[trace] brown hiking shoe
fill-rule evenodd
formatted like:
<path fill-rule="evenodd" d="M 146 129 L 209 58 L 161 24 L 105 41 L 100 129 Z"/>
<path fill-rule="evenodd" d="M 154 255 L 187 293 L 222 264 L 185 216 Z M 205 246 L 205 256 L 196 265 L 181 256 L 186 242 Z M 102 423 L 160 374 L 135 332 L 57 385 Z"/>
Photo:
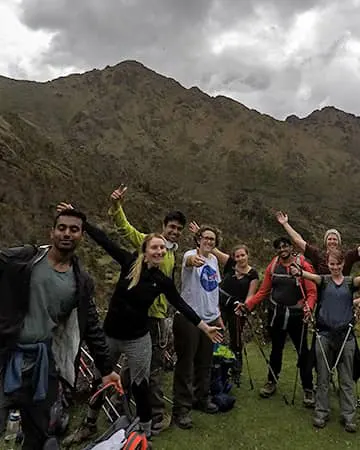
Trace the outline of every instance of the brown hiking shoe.
<path fill-rule="evenodd" d="M 62 442 L 63 446 L 68 448 L 72 447 L 72 445 L 81 443 L 89 439 L 97 433 L 97 428 L 96 424 L 91 424 L 89 423 L 85 420 L 80 426 L 80 427 L 71 434 L 66 437 Z"/>
<path fill-rule="evenodd" d="M 153 419 L 151 431 L 152 435 L 156 436 L 157 435 L 168 428 L 169 428 L 171 420 L 171 417 L 167 414 L 163 415 L 165 416 L 160 417 L 160 420 Z"/>
<path fill-rule="evenodd" d="M 260 390 L 260 396 L 263 398 L 268 398 L 273 395 L 276 391 L 276 383 L 272 381 L 269 381 L 265 383 L 265 385 Z"/>

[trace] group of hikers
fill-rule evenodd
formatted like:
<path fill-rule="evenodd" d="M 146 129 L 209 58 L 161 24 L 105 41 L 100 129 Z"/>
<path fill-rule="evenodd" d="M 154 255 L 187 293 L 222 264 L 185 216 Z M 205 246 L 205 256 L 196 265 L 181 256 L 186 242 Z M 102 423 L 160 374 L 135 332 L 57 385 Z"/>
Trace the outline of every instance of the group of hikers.
<path fill-rule="evenodd" d="M 353 265 L 360 260 L 360 247 L 343 253 L 340 233 L 335 229 L 328 230 L 324 237 L 324 249 L 308 244 L 290 225 L 286 214 L 278 212 L 275 217 L 286 232 L 286 236 L 277 238 L 273 243 L 275 255 L 267 267 L 260 288 L 258 272 L 249 264 L 249 248 L 244 244 L 237 245 L 229 255 L 220 250 L 221 234 L 217 227 L 191 222 L 189 228 L 194 237 L 194 247 L 183 255 L 181 271 L 181 293 L 177 290 L 174 280 L 175 256 L 181 236 L 186 226 L 186 218 L 181 211 L 172 211 L 165 216 L 161 232 L 146 234 L 140 232 L 128 222 L 122 204 L 128 188 L 122 185 L 111 194 L 110 214 L 120 236 L 133 246 L 133 253 L 123 248 L 70 203 L 60 202 L 50 235 L 51 243 L 47 246 L 26 245 L 0 251 L 0 427 L 4 429 L 8 412 L 12 407 L 20 410 L 23 433 L 23 449 L 42 449 L 58 443 L 48 430 L 50 410 L 57 396 L 59 379 L 74 389 L 79 369 L 80 347 L 84 341 L 94 359 L 96 370 L 93 390 L 111 382 L 121 388 L 121 380 L 115 368 L 121 354 L 126 354 L 130 375 L 130 383 L 140 427 L 148 439 L 166 429 L 171 424 L 165 410 L 163 391 L 163 337 L 169 302 L 176 310 L 173 321 L 173 333 L 176 358 L 173 380 L 173 401 L 171 423 L 183 429 L 193 428 L 191 410 L 196 409 L 209 414 L 217 413 L 219 408 L 210 395 L 210 377 L 214 344 L 224 340 L 224 330 L 228 330 L 230 347 L 237 359 L 236 371 L 241 375 L 243 346 L 242 331 L 246 322 L 251 326 L 248 313 L 264 300 L 268 298 L 269 332 L 271 343 L 267 381 L 260 391 L 261 397 L 270 398 L 277 390 L 287 334 L 296 348 L 305 406 L 314 409 L 313 426 L 323 428 L 330 417 L 329 388 L 336 368 L 338 375 L 341 421 L 348 432 L 356 432 L 355 411 L 354 375 L 358 350 L 354 329 L 354 293 L 360 285 L 360 277 L 349 276 Z M 93 282 L 75 254 L 84 232 L 120 265 L 120 276 L 110 299 L 106 316 L 102 325 L 96 311 Z M 92 438 L 97 431 L 97 420 L 102 404 L 101 398 L 96 402 L 89 402 L 87 413 L 80 427 L 62 442 L 68 447 Z M 309 349 L 307 335 L 309 322 L 315 330 L 313 352 Z M 317 376 L 315 390 L 313 383 L 314 365 Z"/>

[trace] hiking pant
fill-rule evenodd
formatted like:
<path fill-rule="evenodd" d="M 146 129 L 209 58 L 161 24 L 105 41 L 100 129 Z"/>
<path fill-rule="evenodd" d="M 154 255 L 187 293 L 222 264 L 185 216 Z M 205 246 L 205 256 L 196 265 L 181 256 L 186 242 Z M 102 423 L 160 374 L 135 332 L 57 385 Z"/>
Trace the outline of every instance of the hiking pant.
<path fill-rule="evenodd" d="M 152 343 L 152 352 L 149 383 L 150 387 L 150 402 L 152 410 L 152 418 L 154 422 L 158 422 L 162 421 L 164 416 L 165 406 L 162 387 L 163 383 L 163 358 L 166 342 L 164 344 L 165 324 L 165 319 L 161 319 L 150 317 L 149 320 L 149 326 Z"/>
<path fill-rule="evenodd" d="M 353 367 L 355 348 L 355 339 L 353 338 L 346 342 L 342 355 L 337 366 L 339 385 L 339 393 L 340 411 L 342 419 L 347 422 L 353 422 L 355 417 L 355 408 L 356 400 L 354 394 Z M 317 381 L 315 412 L 315 416 L 322 419 L 328 418 L 330 412 L 329 397 L 329 388 L 331 377 L 317 339 L 315 346 L 316 357 Z M 330 369 L 332 369 L 336 361 L 342 344 L 341 340 L 334 341 L 327 336 L 321 334 L 320 338 Z"/>
<path fill-rule="evenodd" d="M 121 354 L 123 353 L 127 356 L 130 374 L 131 386 L 131 390 L 136 403 L 136 413 L 142 423 L 146 423 L 151 421 L 150 392 L 149 383 L 151 356 L 151 341 L 150 332 L 144 336 L 130 340 L 118 340 L 107 336 L 107 342 L 110 353 L 110 357 L 114 365 L 118 362 Z M 104 401 L 104 396 L 100 395 L 96 401 L 88 408 L 88 418 L 96 419 L 99 411 Z M 93 384 L 93 392 L 96 392 L 101 383 L 101 378 L 100 374 L 97 370 Z"/>
<path fill-rule="evenodd" d="M 278 379 L 281 371 L 283 354 L 283 350 L 285 345 L 287 335 L 288 333 L 299 356 L 299 363 L 300 375 L 303 389 L 313 390 L 312 374 L 312 370 L 310 362 L 310 354 L 307 342 L 307 326 L 303 321 L 303 314 L 294 314 L 289 317 L 286 329 L 284 331 L 281 320 L 280 323 L 276 322 L 270 328 L 270 334 L 272 346 L 270 357 L 270 365 Z M 272 372 L 268 371 L 268 381 L 275 382 Z M 300 349 L 300 345 L 302 329 L 303 326 L 305 326 L 301 351 Z"/>
<path fill-rule="evenodd" d="M 58 377 L 56 372 L 54 363 L 49 358 L 49 374 L 47 395 L 45 399 L 41 401 L 33 401 L 34 390 L 32 383 L 33 369 L 23 373 L 23 383 L 21 388 L 13 393 L 9 394 L 5 394 L 3 388 L 3 383 L 1 383 L 0 396 L 0 410 L 13 409 L 20 409 L 22 431 L 24 434 L 24 440 L 22 450 L 29 450 L 42 449 L 45 442 L 49 436 L 48 433 L 51 407 L 57 399 L 58 385 Z"/>
<path fill-rule="evenodd" d="M 198 328 L 191 323 L 181 313 L 176 313 L 174 317 L 173 327 L 174 339 L 174 345 L 177 356 L 177 360 L 174 373 L 173 386 L 173 394 L 174 398 L 173 413 L 176 417 L 187 413 L 192 409 L 193 402 L 205 403 L 208 399 L 210 386 L 211 366 L 213 350 L 213 344 L 209 338 Z"/>

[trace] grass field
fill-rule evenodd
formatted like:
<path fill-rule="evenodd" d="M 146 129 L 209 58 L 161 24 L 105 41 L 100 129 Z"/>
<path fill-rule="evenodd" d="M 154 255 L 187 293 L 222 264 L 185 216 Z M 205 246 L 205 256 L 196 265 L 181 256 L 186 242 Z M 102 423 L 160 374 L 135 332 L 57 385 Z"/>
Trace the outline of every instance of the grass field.
<path fill-rule="evenodd" d="M 248 374 L 245 367 L 241 388 L 233 388 L 233 392 L 237 399 L 235 408 L 228 413 L 218 414 L 212 416 L 194 412 L 193 416 L 194 428 L 190 430 L 181 430 L 175 427 L 165 431 L 153 440 L 153 448 L 160 450 L 240 449 L 251 450 L 313 450 L 313 448 L 331 450 L 354 449 L 360 449 L 360 443 L 358 434 L 351 435 L 345 432 L 339 422 L 339 414 L 338 399 L 335 393 L 331 392 L 332 413 L 330 421 L 325 429 L 317 430 L 312 427 L 312 411 L 305 409 L 302 405 L 302 391 L 299 384 L 294 407 L 285 405 L 281 393 L 285 393 L 291 402 L 295 373 L 296 354 L 289 342 L 284 355 L 284 362 L 279 391 L 270 399 L 260 399 L 258 392 L 266 377 L 266 366 L 256 346 L 252 342 L 248 347 L 249 361 L 253 379 L 255 384 L 255 391 L 250 390 Z M 84 408 L 76 408 L 72 413 L 71 428 L 75 428 L 79 424 L 84 412 Z M 171 397 L 171 375 L 167 379 L 167 394 Z M 6 449 L 15 447 L 3 444 L 0 448 Z M 101 420 L 102 426 L 106 427 L 105 420 Z"/>

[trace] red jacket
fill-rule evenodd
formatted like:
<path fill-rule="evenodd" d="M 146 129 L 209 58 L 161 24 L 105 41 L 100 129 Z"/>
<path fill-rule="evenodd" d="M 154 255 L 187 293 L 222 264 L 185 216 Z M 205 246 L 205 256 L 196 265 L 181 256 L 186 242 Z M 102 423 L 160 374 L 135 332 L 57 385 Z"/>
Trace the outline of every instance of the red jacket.
<path fill-rule="evenodd" d="M 270 295 L 272 288 L 272 275 L 274 267 L 274 263 L 277 258 L 278 257 L 274 257 L 271 262 L 267 267 L 265 272 L 263 281 L 259 289 L 256 294 L 251 297 L 247 299 L 245 303 L 249 310 L 252 310 L 256 305 L 260 303 L 266 298 Z M 307 303 L 311 309 L 313 309 L 317 299 L 317 291 L 315 283 L 311 281 L 300 278 L 300 284 L 302 287 L 306 298 L 301 299 L 300 302 Z M 303 269 L 306 271 L 314 273 L 314 269 L 305 259 L 301 254 L 300 259 L 300 263 Z M 289 274 L 289 265 L 283 265 L 286 269 Z M 280 260 L 276 265 L 281 264 Z"/>

